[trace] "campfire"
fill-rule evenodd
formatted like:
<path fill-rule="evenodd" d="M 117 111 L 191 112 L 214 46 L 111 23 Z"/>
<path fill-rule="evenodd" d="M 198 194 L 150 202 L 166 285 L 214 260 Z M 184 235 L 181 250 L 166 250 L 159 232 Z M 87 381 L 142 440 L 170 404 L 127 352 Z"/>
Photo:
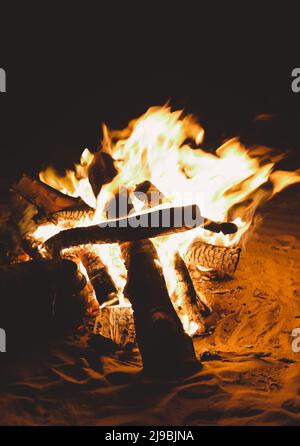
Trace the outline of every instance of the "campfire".
<path fill-rule="evenodd" d="M 200 294 L 195 291 L 195 270 L 208 280 L 221 280 L 234 274 L 248 237 L 255 229 L 257 208 L 287 186 L 300 181 L 300 171 L 291 172 L 276 170 L 276 164 L 284 155 L 274 155 L 268 147 L 245 148 L 236 137 L 227 141 L 214 152 L 203 151 L 204 130 L 194 117 L 164 106 L 150 108 L 143 116 L 130 122 L 126 129 L 115 131 L 103 125 L 103 138 L 99 152 L 83 151 L 80 162 L 62 175 L 50 166 L 41 172 L 38 179 L 24 174 L 12 188 L 11 193 L 23 200 L 18 205 L 21 245 L 16 252 L 10 252 L 9 262 L 18 265 L 33 262 L 60 262 L 69 270 L 74 293 L 80 294 L 88 304 L 87 314 L 95 318 L 94 332 L 123 348 L 138 343 L 145 370 L 158 375 L 174 375 L 193 372 L 199 367 L 193 348 L 192 337 L 206 333 L 205 320 L 210 311 L 204 292 Z M 68 300 L 68 308 L 72 307 L 72 299 Z M 64 310 L 64 317 L 68 319 L 68 310 Z"/>

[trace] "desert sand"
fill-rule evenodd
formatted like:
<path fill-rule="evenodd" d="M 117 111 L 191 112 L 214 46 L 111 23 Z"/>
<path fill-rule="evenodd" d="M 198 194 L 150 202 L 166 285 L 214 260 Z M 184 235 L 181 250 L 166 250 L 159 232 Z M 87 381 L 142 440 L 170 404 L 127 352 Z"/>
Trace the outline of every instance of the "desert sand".
<path fill-rule="evenodd" d="M 193 339 L 197 356 L 202 359 L 203 367 L 197 374 L 175 382 L 155 382 L 145 378 L 141 372 L 141 360 L 137 349 L 132 352 L 119 351 L 109 354 L 102 354 L 90 345 L 90 327 L 82 327 L 75 333 L 44 348 L 42 352 L 23 353 L 22 357 L 15 359 L 2 353 L 0 372 L 0 425 L 168 425 L 300 425 L 300 354 L 292 351 L 292 330 L 300 326 L 300 187 L 292 187 L 262 208 L 263 220 L 250 235 L 234 278 L 225 282 L 206 283 L 205 295 L 213 313 L 207 318 L 207 332 L 205 336 Z M 204 284 L 195 277 L 195 285 L 202 291 Z"/>

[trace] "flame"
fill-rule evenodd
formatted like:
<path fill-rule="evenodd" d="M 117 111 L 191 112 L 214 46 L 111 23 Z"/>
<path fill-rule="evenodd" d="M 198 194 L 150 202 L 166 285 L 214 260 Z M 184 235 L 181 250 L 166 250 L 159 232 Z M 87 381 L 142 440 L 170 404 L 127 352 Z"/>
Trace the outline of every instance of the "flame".
<path fill-rule="evenodd" d="M 81 155 L 80 163 L 75 165 L 75 170 L 67 169 L 64 175 L 60 175 L 58 171 L 50 165 L 38 175 L 41 181 L 67 195 L 75 197 L 80 197 L 90 206 L 94 208 L 96 207 L 96 200 L 88 179 L 88 170 L 94 158 L 94 154 L 92 153 L 86 148 Z"/>
<path fill-rule="evenodd" d="M 150 108 L 143 116 L 130 122 L 126 129 L 115 131 L 103 125 L 103 137 L 102 150 L 111 155 L 118 173 L 111 182 L 102 186 L 99 195 L 95 197 L 88 179 L 88 172 L 94 156 L 88 149 L 84 150 L 80 162 L 73 170 L 68 170 L 63 177 L 50 167 L 39 174 L 41 180 L 64 193 L 81 198 L 96 210 L 91 220 L 81 220 L 76 222 L 77 227 L 96 223 L 106 219 L 106 207 L 111 197 L 116 195 L 121 187 L 125 187 L 132 199 L 135 210 L 143 210 L 144 204 L 132 194 L 137 184 L 148 180 L 162 193 L 166 201 L 178 205 L 198 203 L 203 216 L 216 221 L 233 221 L 238 227 L 237 233 L 233 235 L 215 234 L 200 227 L 190 231 L 170 236 L 160 237 L 153 240 L 158 252 L 170 296 L 176 286 L 176 277 L 172 263 L 176 251 L 183 255 L 194 238 L 199 237 L 210 243 L 226 246 L 235 245 L 241 243 L 251 224 L 256 210 L 260 203 L 280 192 L 283 188 L 300 181 L 300 170 L 294 172 L 274 171 L 275 165 L 282 156 L 272 156 L 269 148 L 261 147 L 249 151 L 236 137 L 227 141 L 212 154 L 200 148 L 204 137 L 204 130 L 192 115 L 185 116 L 182 110 L 174 111 L 168 106 Z M 120 257 L 119 247 L 115 245 L 97 247 L 101 258 L 108 268 L 118 287 L 120 297 L 126 282 L 126 269 L 112 260 Z M 39 240 L 44 241 L 62 229 L 58 225 L 46 225 L 38 228 L 34 235 Z M 194 333 L 197 329 L 192 322 L 185 319 L 183 323 L 187 332 Z M 262 188 L 268 183 L 269 189 Z"/>
<path fill-rule="evenodd" d="M 216 150 L 215 154 L 206 152 L 199 147 L 204 137 L 204 131 L 191 115 L 183 117 L 183 111 L 172 112 L 168 106 L 151 108 L 137 120 L 131 121 L 126 129 L 121 131 L 110 131 L 105 127 L 104 144 L 114 159 L 118 174 L 111 183 L 103 187 L 97 199 L 97 215 L 104 215 L 104 208 L 110 194 L 116 194 L 119 187 L 124 186 L 131 192 L 138 183 L 148 180 L 165 196 L 167 201 L 180 205 L 198 203 L 203 215 L 215 221 L 228 221 L 230 217 L 230 210 L 250 197 L 252 198 L 251 215 L 244 219 L 239 215 L 235 215 L 232 221 L 238 218 L 239 230 L 234 236 L 216 235 L 199 228 L 180 235 L 177 240 L 186 247 L 185 241 L 189 242 L 196 236 L 201 235 L 208 242 L 222 244 L 226 246 L 236 244 L 250 225 L 256 208 L 262 199 L 256 201 L 254 193 L 263 185 L 269 181 L 273 184 L 272 196 L 288 185 L 300 181 L 300 172 L 273 172 L 275 161 L 270 158 L 267 148 L 255 157 L 235 138 L 228 141 Z M 187 141 L 191 141 L 198 146 L 196 150 Z"/>

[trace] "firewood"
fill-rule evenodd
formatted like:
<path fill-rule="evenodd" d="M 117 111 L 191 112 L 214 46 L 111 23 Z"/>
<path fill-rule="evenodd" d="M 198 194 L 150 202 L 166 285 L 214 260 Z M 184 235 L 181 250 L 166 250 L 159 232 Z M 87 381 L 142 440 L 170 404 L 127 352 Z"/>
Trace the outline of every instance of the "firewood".
<path fill-rule="evenodd" d="M 25 253 L 31 258 L 41 258 L 36 251 L 26 239 L 28 235 L 36 230 L 36 226 L 32 219 L 36 212 L 36 208 L 30 203 L 11 190 L 1 196 L 0 213 L 0 264 L 8 264 L 12 263 L 19 258 L 20 254 Z"/>
<path fill-rule="evenodd" d="M 225 235 L 229 234 L 230 235 L 236 233 L 238 228 L 237 227 L 234 223 L 230 222 L 215 222 L 211 220 L 205 218 L 204 220 L 203 227 L 206 230 L 208 230 L 215 233 L 219 233 L 221 232 Z"/>
<path fill-rule="evenodd" d="M 50 222 L 54 224 L 60 224 L 60 226 L 70 227 L 75 226 L 79 222 L 87 218 L 92 219 L 96 210 L 87 208 L 85 204 L 84 205 L 80 205 L 80 207 L 70 208 L 56 212 L 46 215 L 48 216 L 38 215 L 35 219 L 38 224 L 42 224 Z"/>
<path fill-rule="evenodd" d="M 50 222 L 71 225 L 86 217 L 92 219 L 95 210 L 89 206 L 80 198 L 71 197 L 66 195 L 37 179 L 33 179 L 26 175 L 23 175 L 17 184 L 12 187 L 12 190 L 17 193 L 38 208 L 39 212 L 35 217 L 36 222 L 40 224 Z M 204 218 L 201 223 L 204 228 L 214 232 L 222 232 L 225 234 L 231 234 L 237 231 L 237 227 L 232 223 L 222 223 L 214 222 Z M 193 204 L 193 216 L 196 212 L 200 219 L 200 212 L 197 206 Z M 199 220 L 198 225 L 201 224 Z"/>
<path fill-rule="evenodd" d="M 51 334 L 58 331 L 63 331 L 73 328 L 79 324 L 85 312 L 87 303 L 81 293 L 85 285 L 85 280 L 78 270 L 76 264 L 67 260 L 45 260 L 41 261 L 31 261 L 0 267 L 0 326 L 7 332 L 8 349 L 16 350 L 30 349 L 34 343 Z"/>
<path fill-rule="evenodd" d="M 124 293 L 131 303 L 134 314 L 136 337 L 143 361 L 144 370 L 148 373 L 161 377 L 176 377 L 193 373 L 200 368 L 200 364 L 196 359 L 192 339 L 184 332 L 182 324 L 170 300 L 165 281 L 156 250 L 150 240 L 146 240 L 122 244 L 122 252 L 128 273 L 128 278 Z"/>
<path fill-rule="evenodd" d="M 84 297 L 87 303 L 86 316 L 94 316 L 99 310 L 99 304 L 96 298 L 96 295 L 92 284 L 90 281 L 89 277 L 86 272 L 85 276 L 86 282 L 86 286 L 82 289 L 81 293 Z M 81 259 L 82 251 L 83 247 L 75 247 L 77 248 L 72 248 L 64 250 L 61 254 L 61 258 L 69 260 L 73 262 L 77 265 L 79 271 L 83 270 L 82 269 L 82 263 Z"/>
<path fill-rule="evenodd" d="M 118 346 L 124 348 L 134 345 L 135 341 L 135 328 L 132 308 L 128 306 L 112 305 L 101 308 L 95 321 L 94 330 L 93 329 L 94 334 L 99 334 L 105 338 L 109 339 Z"/>
<path fill-rule="evenodd" d="M 212 245 L 204 242 L 200 239 L 195 239 L 189 247 L 185 256 L 185 261 L 190 265 L 201 266 L 206 268 L 210 268 L 214 270 L 219 270 L 225 273 L 229 274 L 233 274 L 237 267 L 239 260 L 240 256 L 241 248 L 237 247 L 225 247 Z"/>
<path fill-rule="evenodd" d="M 201 297 L 196 292 L 189 271 L 178 251 L 177 253 L 176 251 L 174 261 L 174 267 L 176 274 L 177 282 L 174 294 L 172 300 L 177 311 L 182 321 L 184 320 L 184 317 L 188 317 L 188 321 L 197 324 L 198 328 L 194 334 L 199 334 L 205 331 L 204 317 L 208 315 L 210 311 L 206 305 L 201 301 Z"/>
<path fill-rule="evenodd" d="M 200 215 L 200 211 L 197 205 L 191 205 L 182 207 L 173 207 L 156 210 L 112 221 L 106 221 L 97 225 L 75 228 L 63 231 L 52 237 L 47 241 L 45 245 L 54 256 L 59 255 L 60 250 L 67 247 L 85 244 L 95 244 L 118 243 L 129 241 L 136 241 L 163 235 L 167 235 L 193 229 L 201 223 L 202 219 Z M 186 213 L 194 216 L 194 220 L 186 224 L 183 217 Z M 176 218 L 178 215 L 182 215 L 181 224 L 179 224 Z M 150 225 L 155 221 L 155 225 Z"/>
<path fill-rule="evenodd" d="M 153 185 L 150 181 L 144 181 L 136 186 L 134 194 L 139 198 L 139 192 L 142 192 L 147 199 L 147 201 L 144 206 L 150 208 L 163 203 L 167 203 L 169 200 L 161 193 L 157 187 Z M 222 232 L 224 234 L 233 234 L 237 232 L 237 227 L 235 223 L 229 222 L 216 222 L 204 217 L 202 227 L 206 230 L 216 233 Z"/>
<path fill-rule="evenodd" d="M 87 205 L 81 198 L 77 197 L 77 198 L 66 195 L 48 185 L 37 179 L 34 179 L 24 174 L 19 181 L 19 182 L 12 186 L 12 190 L 28 201 L 36 206 L 42 214 L 37 217 L 40 223 L 45 219 L 48 221 L 55 220 L 60 217 L 63 218 L 63 214 L 59 212 L 68 210 L 69 215 L 65 215 L 66 218 L 70 218 L 71 214 L 77 211 L 78 212 L 83 213 L 94 212 L 94 210 Z"/>
<path fill-rule="evenodd" d="M 91 283 L 94 289 L 96 297 L 99 303 L 102 304 L 110 299 L 110 295 L 113 293 L 117 293 L 117 289 L 106 267 L 102 262 L 100 257 L 94 251 L 92 245 L 88 245 L 83 247 L 81 251 L 81 260 L 86 270 Z"/>
<path fill-rule="evenodd" d="M 203 318 L 208 315 L 209 311 L 196 292 L 188 269 L 178 251 L 176 251 L 174 255 L 173 267 L 175 271 L 177 280 L 176 288 L 171 298 L 173 304 L 185 328 L 189 330 L 190 326 L 186 327 L 186 323 L 191 324 L 191 321 L 199 327 L 193 334 L 199 334 L 205 331 L 205 326 Z M 166 197 L 149 181 L 145 181 L 136 186 L 135 192 L 141 192 L 146 195 L 141 196 L 148 201 L 144 204 L 150 208 L 154 205 L 166 203 L 167 201 Z"/>
<path fill-rule="evenodd" d="M 41 260 L 44 258 L 39 248 L 40 243 L 35 239 L 32 237 L 28 235 L 22 239 L 22 246 L 25 252 L 30 256 L 32 260 Z"/>

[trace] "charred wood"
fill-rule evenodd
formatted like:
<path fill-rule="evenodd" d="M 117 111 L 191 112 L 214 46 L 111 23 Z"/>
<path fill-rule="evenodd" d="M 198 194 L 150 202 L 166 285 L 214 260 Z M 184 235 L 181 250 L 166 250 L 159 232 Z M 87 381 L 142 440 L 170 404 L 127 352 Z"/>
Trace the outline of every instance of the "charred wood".
<path fill-rule="evenodd" d="M 81 260 L 86 270 L 91 283 L 94 289 L 96 297 L 100 305 L 110 300 L 110 295 L 117 292 L 117 289 L 106 267 L 101 260 L 101 259 L 93 250 L 92 246 L 89 245 L 82 248 L 81 253 Z"/>
<path fill-rule="evenodd" d="M 99 310 L 99 305 L 98 301 L 96 297 L 95 291 L 86 271 L 85 276 L 86 280 L 86 284 L 81 293 L 84 296 L 87 303 L 87 310 L 86 312 L 87 316 L 94 316 Z M 83 247 L 75 247 L 77 248 L 72 248 L 64 250 L 61 254 L 61 258 L 69 260 L 73 262 L 77 265 L 79 271 L 82 271 L 82 261 L 81 259 Z"/>
<path fill-rule="evenodd" d="M 181 319 L 184 315 L 188 316 L 189 321 L 196 323 L 199 327 L 196 333 L 199 334 L 205 331 L 204 317 L 208 316 L 210 312 L 208 307 L 202 302 L 200 297 L 196 292 L 188 269 L 184 261 L 178 252 L 175 253 L 174 264 L 177 280 L 175 291 L 176 301 L 176 308 L 181 316 Z"/>
<path fill-rule="evenodd" d="M 182 324 L 170 300 L 165 281 L 155 248 L 150 240 L 145 240 L 123 244 L 122 251 L 128 273 L 128 278 L 124 293 L 131 303 L 134 313 L 136 336 L 142 358 L 145 371 L 156 376 L 174 377 L 193 373 L 200 368 L 200 364 L 196 359 L 192 339 L 184 332 Z"/>
<path fill-rule="evenodd" d="M 34 179 L 24 174 L 19 181 L 19 182 L 12 186 L 12 190 L 29 202 L 33 204 L 38 208 L 40 212 L 37 217 L 38 222 L 51 221 L 53 217 L 54 222 L 59 218 L 72 218 L 72 214 L 77 212 L 82 213 L 90 213 L 95 211 L 87 205 L 81 198 L 77 198 L 66 195 L 37 179 Z M 60 214 L 61 211 L 66 211 L 68 214 Z"/>
<path fill-rule="evenodd" d="M 46 242 L 46 246 L 53 255 L 58 255 L 61 249 L 84 244 L 122 243 L 129 241 L 137 241 L 163 235 L 167 235 L 175 233 L 181 232 L 195 228 L 201 220 L 200 211 L 197 205 L 190 205 L 182 207 L 173 207 L 151 211 L 113 221 L 106 221 L 98 225 L 86 227 L 75 228 L 63 231 L 52 237 Z M 194 216 L 193 220 L 186 224 L 184 221 L 185 212 Z M 179 224 L 177 218 L 181 219 Z"/>
<path fill-rule="evenodd" d="M 190 265 L 200 266 L 213 269 L 213 270 L 222 271 L 227 274 L 233 274 L 237 267 L 239 261 L 241 249 L 238 247 L 227 247 L 217 246 L 206 243 L 199 239 L 195 239 L 189 247 L 185 256 L 185 260 L 189 266 Z"/>
<path fill-rule="evenodd" d="M 174 255 L 174 259 L 173 266 L 176 274 L 177 282 L 175 291 L 171 297 L 171 299 L 180 318 L 183 322 L 187 317 L 187 321 L 196 323 L 198 327 L 196 334 L 202 333 L 205 329 L 205 325 L 203 319 L 210 312 L 197 294 L 194 287 L 193 282 L 190 276 L 189 271 L 178 251 L 176 251 Z M 167 199 L 150 181 L 145 181 L 136 186 L 135 193 L 139 194 L 141 192 L 145 195 L 140 196 L 140 199 L 145 200 L 145 206 L 151 207 L 154 205 L 166 203 Z"/>

